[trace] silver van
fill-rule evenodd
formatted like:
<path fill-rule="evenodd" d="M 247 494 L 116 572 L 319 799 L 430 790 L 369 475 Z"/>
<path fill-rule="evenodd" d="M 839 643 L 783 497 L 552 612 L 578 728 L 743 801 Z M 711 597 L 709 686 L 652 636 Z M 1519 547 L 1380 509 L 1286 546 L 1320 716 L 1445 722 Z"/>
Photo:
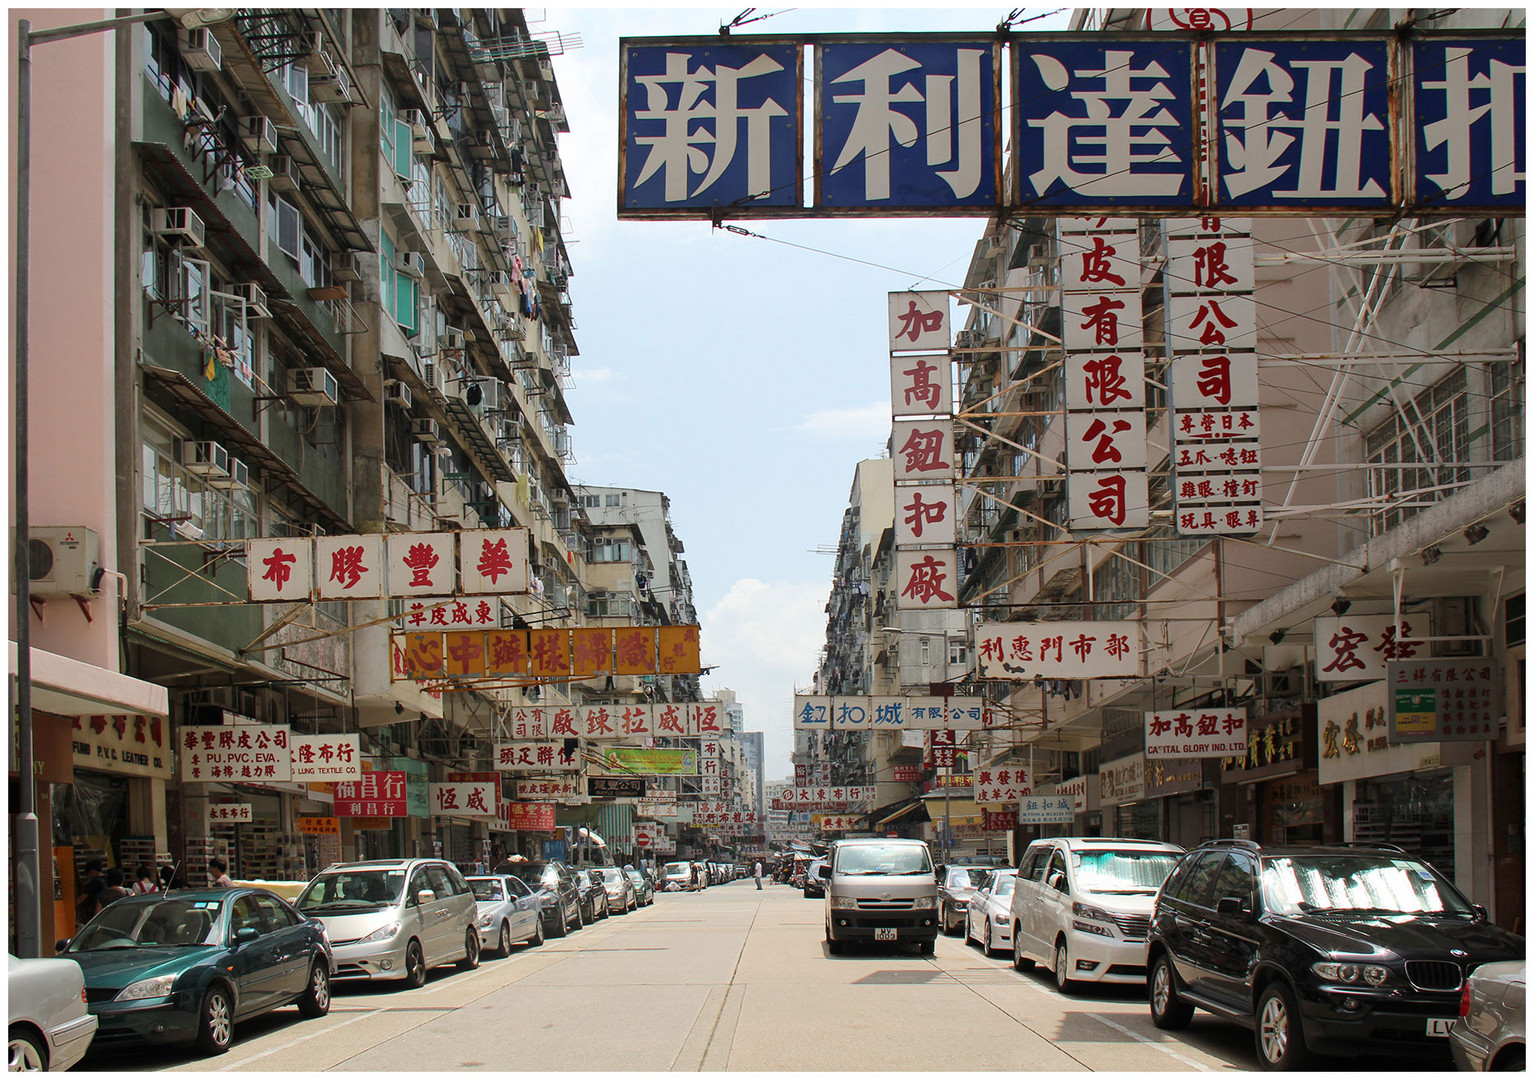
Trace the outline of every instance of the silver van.
<path fill-rule="evenodd" d="M 939 930 L 935 870 L 927 843 L 916 839 L 860 838 L 835 842 L 827 861 L 819 867 L 818 876 L 825 884 L 825 938 L 829 953 L 840 954 L 846 941 L 918 943 L 922 953 L 932 955 Z"/>
<path fill-rule="evenodd" d="M 1056 837 L 1034 841 L 1025 851 L 1019 867 L 1012 900 L 1013 966 L 1022 971 L 1039 962 L 1053 967 L 1057 988 L 1068 994 L 1077 982 L 1131 983 L 1145 981 L 1150 916 L 1157 892 L 1185 850 L 1175 844 L 1135 839 Z"/>
<path fill-rule="evenodd" d="M 396 859 L 337 864 L 322 871 L 305 887 L 294 906 L 323 925 L 335 957 L 334 979 L 403 980 L 407 988 L 423 985 L 429 968 L 456 961 L 461 969 L 473 969 L 479 965 L 481 940 L 477 925 L 477 903 L 468 883 L 454 864 L 434 859 Z"/>

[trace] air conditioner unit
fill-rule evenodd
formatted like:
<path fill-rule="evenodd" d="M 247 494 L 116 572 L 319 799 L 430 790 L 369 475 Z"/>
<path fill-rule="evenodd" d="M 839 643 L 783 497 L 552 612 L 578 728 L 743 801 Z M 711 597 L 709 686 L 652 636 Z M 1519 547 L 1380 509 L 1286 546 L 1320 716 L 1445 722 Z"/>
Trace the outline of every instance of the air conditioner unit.
<path fill-rule="evenodd" d="M 413 418 L 411 422 L 411 430 L 412 436 L 416 441 L 433 447 L 440 446 L 442 442 L 439 426 L 436 420 L 428 418 Z"/>
<path fill-rule="evenodd" d="M 465 347 L 465 337 L 462 331 L 452 327 L 444 328 L 442 333 L 438 335 L 438 345 L 440 350 L 447 351 L 462 351 Z"/>
<path fill-rule="evenodd" d="M 472 203 L 459 203 L 454 206 L 452 228 L 456 231 L 470 231 L 478 228 L 478 207 Z"/>
<path fill-rule="evenodd" d="M 276 125 L 271 119 L 263 115 L 242 117 L 240 128 L 241 140 L 248 150 L 258 154 L 272 154 L 278 150 L 278 134 Z"/>
<path fill-rule="evenodd" d="M 334 406 L 339 404 L 339 384 L 335 376 L 325 368 L 308 368 L 304 369 L 291 369 L 288 374 L 288 396 L 296 404 L 307 406 Z"/>
<path fill-rule="evenodd" d="M 395 259 L 395 269 L 411 277 L 420 280 L 425 274 L 425 259 L 423 253 L 406 251 L 397 253 Z"/>
<path fill-rule="evenodd" d="M 351 103 L 353 99 L 350 85 L 344 70 L 338 69 L 332 74 L 316 76 L 310 79 L 310 98 L 315 101 L 331 103 Z"/>
<path fill-rule="evenodd" d="M 205 245 L 205 226 L 202 220 L 191 207 L 178 207 L 156 208 L 151 213 L 151 231 L 158 236 L 178 238 L 190 241 L 192 246 L 200 248 Z"/>
<path fill-rule="evenodd" d="M 481 378 L 472 380 L 465 380 L 462 385 L 466 400 L 471 387 L 479 389 L 479 404 L 471 404 L 470 408 L 481 413 L 499 412 L 503 405 L 503 384 L 496 378 Z"/>
<path fill-rule="evenodd" d="M 191 69 L 204 72 L 215 72 L 221 70 L 221 47 L 210 29 L 204 27 L 186 31 L 182 48 L 182 61 Z"/>
<path fill-rule="evenodd" d="M 268 183 L 273 190 L 281 192 L 297 192 L 301 185 L 300 166 L 296 159 L 288 155 L 273 155 L 267 158 L 267 166 L 271 169 L 273 174 Z"/>
<path fill-rule="evenodd" d="M 227 477 L 230 473 L 228 451 L 220 443 L 209 441 L 186 441 L 182 443 L 181 463 L 187 471 L 196 475 L 211 477 Z"/>
<path fill-rule="evenodd" d="M 462 104 L 467 104 L 471 94 L 472 84 L 467 81 L 461 81 L 456 84 L 456 96 L 458 101 Z"/>
<path fill-rule="evenodd" d="M 234 283 L 230 288 L 231 292 L 242 299 L 245 304 L 245 313 L 247 318 L 271 318 L 271 313 L 264 290 L 255 282 Z"/>
<path fill-rule="evenodd" d="M 228 490 L 243 490 L 250 487 L 248 466 L 237 458 L 229 457 L 229 474 L 223 477 L 210 476 L 207 482 L 210 487 Z"/>
<path fill-rule="evenodd" d="M 422 374 L 423 380 L 435 398 L 445 398 L 447 371 L 445 365 L 437 362 L 425 362 L 422 366 Z"/>
<path fill-rule="evenodd" d="M 38 599 L 73 596 L 88 597 L 97 592 L 99 549 L 99 538 L 94 530 L 81 526 L 67 527 L 33 527 L 29 528 L 29 591 L 31 596 Z"/>
<path fill-rule="evenodd" d="M 352 251 L 344 251 L 331 254 L 329 262 L 331 276 L 337 282 L 356 282 L 362 280 L 362 274 L 357 253 Z"/>
<path fill-rule="evenodd" d="M 427 135 L 430 130 L 429 118 L 424 111 L 413 109 L 399 110 L 398 116 L 400 121 L 408 125 L 411 129 L 413 136 L 420 137 Z"/>
<path fill-rule="evenodd" d="M 496 327 L 496 335 L 500 340 L 519 341 L 525 338 L 526 332 L 520 315 L 513 313 L 504 324 Z"/>
<path fill-rule="evenodd" d="M 501 445 L 514 445 L 520 441 L 520 437 L 517 422 L 513 420 L 504 419 L 499 422 L 496 441 Z"/>
<path fill-rule="evenodd" d="M 412 407 L 412 398 L 410 389 L 402 380 L 386 380 L 385 387 L 385 403 L 398 406 L 407 410 Z"/>

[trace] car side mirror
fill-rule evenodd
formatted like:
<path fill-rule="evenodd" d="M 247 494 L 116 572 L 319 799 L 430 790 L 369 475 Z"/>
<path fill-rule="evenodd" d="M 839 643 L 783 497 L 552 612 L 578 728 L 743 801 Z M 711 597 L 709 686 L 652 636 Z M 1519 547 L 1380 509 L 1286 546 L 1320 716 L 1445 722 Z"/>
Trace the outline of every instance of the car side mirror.
<path fill-rule="evenodd" d="M 817 877 L 823 880 L 829 880 L 831 876 L 831 868 L 826 865 L 821 865 L 817 871 Z"/>
<path fill-rule="evenodd" d="M 1060 892 L 1068 892 L 1068 889 L 1065 875 L 1058 871 L 1050 875 L 1047 882 L 1047 886 Z"/>
<path fill-rule="evenodd" d="M 1239 915 L 1247 909 L 1247 905 L 1241 898 L 1234 896 L 1228 896 L 1217 899 L 1216 912 L 1222 914 Z"/>
<path fill-rule="evenodd" d="M 67 949 L 73 939 L 67 938 L 55 941 L 55 953 L 61 953 Z"/>
<path fill-rule="evenodd" d="M 1489 921 L 1489 915 L 1487 910 L 1483 904 L 1474 904 L 1473 908 L 1479 921 Z"/>
<path fill-rule="evenodd" d="M 421 889 L 416 895 L 417 903 L 424 904 L 434 901 L 436 897 L 434 890 L 430 889 Z"/>
<path fill-rule="evenodd" d="M 256 940 L 261 936 L 260 932 L 257 928 L 247 926 L 236 929 L 233 936 L 234 943 L 237 945 L 245 944 Z"/>

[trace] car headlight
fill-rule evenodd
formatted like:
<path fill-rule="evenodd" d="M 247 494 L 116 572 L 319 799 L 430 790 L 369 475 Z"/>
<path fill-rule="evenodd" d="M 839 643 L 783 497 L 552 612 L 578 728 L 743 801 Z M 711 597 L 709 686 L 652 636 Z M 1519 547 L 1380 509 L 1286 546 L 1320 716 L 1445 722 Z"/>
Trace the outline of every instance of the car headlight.
<path fill-rule="evenodd" d="M 311 917 L 309 921 L 318 929 L 320 933 L 328 939 L 328 934 L 322 920 Z"/>
<path fill-rule="evenodd" d="M 853 909 L 857 909 L 857 900 L 853 897 L 838 896 L 831 899 L 831 907 L 835 910 L 839 909 L 844 910 Z"/>
<path fill-rule="evenodd" d="M 1010 916 L 1010 912 L 999 912 L 992 915 L 992 921 L 998 925 L 1005 925 L 1009 920 Z"/>
<path fill-rule="evenodd" d="M 1114 920 L 1110 914 L 1102 909 L 1075 901 L 1072 906 L 1072 914 L 1079 918 L 1090 919 L 1106 923 L 1113 924 Z"/>
<path fill-rule="evenodd" d="M 400 922 L 396 921 L 387 924 L 358 940 L 356 944 L 374 943 L 389 940 L 397 934 L 401 926 Z"/>
<path fill-rule="evenodd" d="M 915 899 L 914 906 L 915 910 L 931 910 L 936 908 L 937 904 L 935 896 L 922 896 Z"/>
<path fill-rule="evenodd" d="M 169 996 L 176 977 L 172 975 L 165 975 L 142 980 L 131 984 L 123 989 L 114 1000 L 119 1001 L 141 1000 Z"/>
<path fill-rule="evenodd" d="M 482 929 L 488 927 L 494 919 L 493 913 L 488 912 L 479 916 L 477 920 L 478 927 Z"/>
<path fill-rule="evenodd" d="M 1322 962 L 1311 965 L 1314 973 L 1329 981 L 1348 984 L 1364 982 L 1371 986 L 1379 986 L 1388 981 L 1390 973 L 1388 968 L 1378 965 L 1341 962 Z"/>

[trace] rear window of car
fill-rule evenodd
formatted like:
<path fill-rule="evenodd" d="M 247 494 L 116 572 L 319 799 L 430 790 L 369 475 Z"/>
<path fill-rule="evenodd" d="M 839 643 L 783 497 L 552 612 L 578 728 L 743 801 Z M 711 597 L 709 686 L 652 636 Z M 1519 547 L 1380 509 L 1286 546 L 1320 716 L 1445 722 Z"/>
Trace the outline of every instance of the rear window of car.
<path fill-rule="evenodd" d="M 500 900 L 504 898 L 503 883 L 496 879 L 478 878 L 469 878 L 468 883 L 477 901 L 489 901 Z"/>

